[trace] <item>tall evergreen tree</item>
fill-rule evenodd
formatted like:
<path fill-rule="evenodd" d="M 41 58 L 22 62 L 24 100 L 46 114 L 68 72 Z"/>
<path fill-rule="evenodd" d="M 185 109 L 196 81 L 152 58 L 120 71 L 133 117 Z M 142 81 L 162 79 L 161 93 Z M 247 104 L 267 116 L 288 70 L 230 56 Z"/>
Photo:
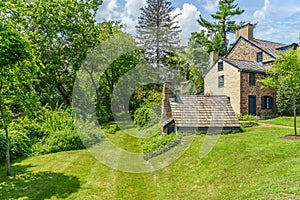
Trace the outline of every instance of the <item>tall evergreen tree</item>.
<path fill-rule="evenodd" d="M 198 33 L 192 33 L 194 39 L 202 45 L 205 46 L 208 53 L 212 51 L 217 51 L 221 57 L 227 53 L 228 41 L 227 34 L 235 31 L 239 27 L 245 23 L 240 21 L 240 25 L 230 18 L 237 15 L 241 15 L 245 11 L 243 9 L 239 8 L 237 3 L 235 3 L 235 0 L 219 0 L 219 10 L 215 14 L 211 14 L 211 17 L 217 22 L 210 22 L 203 18 L 200 14 L 200 19 L 197 20 L 201 27 L 206 29 Z"/>
<path fill-rule="evenodd" d="M 170 55 L 176 48 L 179 44 L 180 40 L 179 39 L 180 28 L 176 19 L 180 14 L 172 15 L 172 12 L 174 9 L 171 2 L 167 0 L 147 0 L 147 5 L 143 8 L 141 8 L 141 15 L 138 19 L 137 34 L 138 43 L 145 51 L 147 58 L 151 63 L 156 64 L 156 68 L 159 70 L 162 68 L 164 59 L 170 56 Z"/>

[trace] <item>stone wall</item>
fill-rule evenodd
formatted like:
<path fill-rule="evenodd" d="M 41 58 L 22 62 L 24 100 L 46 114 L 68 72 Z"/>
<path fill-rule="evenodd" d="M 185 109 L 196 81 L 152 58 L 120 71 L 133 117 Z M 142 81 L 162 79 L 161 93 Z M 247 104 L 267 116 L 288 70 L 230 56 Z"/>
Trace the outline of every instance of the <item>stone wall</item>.
<path fill-rule="evenodd" d="M 246 39 L 241 38 L 235 46 L 231 51 L 227 57 L 227 58 L 231 59 L 247 61 L 254 62 L 256 62 L 256 54 L 260 52 L 262 52 L 262 50 L 245 40 Z M 272 57 L 267 54 L 263 52 L 263 62 L 267 61 L 274 60 Z"/>
<path fill-rule="evenodd" d="M 168 120 L 170 117 L 171 119 L 172 113 L 170 104 L 169 99 L 175 97 L 175 89 L 174 82 L 164 82 L 163 89 L 162 107 L 162 112 L 161 116 L 162 120 L 162 124 Z"/>
<path fill-rule="evenodd" d="M 266 114 L 275 114 L 276 112 L 276 108 L 275 89 L 273 88 L 260 88 L 262 87 L 262 83 L 258 81 L 264 78 L 264 76 L 265 75 L 256 73 L 255 75 L 256 77 L 256 85 L 254 86 L 249 86 L 249 73 L 243 72 L 241 74 L 241 113 L 244 114 L 248 114 L 248 96 L 251 95 L 255 95 L 256 97 L 256 111 L 257 115 Z M 273 109 L 261 109 L 261 97 L 263 96 L 272 96 L 273 98 Z"/>
<path fill-rule="evenodd" d="M 218 71 L 218 63 L 216 63 L 213 67 L 206 75 L 204 79 L 204 91 L 206 95 L 225 95 L 229 97 L 230 97 L 230 102 L 232 106 L 235 113 L 240 113 L 240 73 L 237 68 L 224 61 L 223 62 L 223 71 Z M 218 85 L 218 77 L 223 75 L 224 77 L 224 87 L 219 88 Z"/>

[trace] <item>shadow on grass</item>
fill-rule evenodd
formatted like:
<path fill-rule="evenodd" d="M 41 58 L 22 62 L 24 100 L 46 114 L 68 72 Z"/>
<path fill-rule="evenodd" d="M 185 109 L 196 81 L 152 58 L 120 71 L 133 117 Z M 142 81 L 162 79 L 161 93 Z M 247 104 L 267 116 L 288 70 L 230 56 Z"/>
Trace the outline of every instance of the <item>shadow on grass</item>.
<path fill-rule="evenodd" d="M 12 166 L 13 176 L 9 177 L 5 177 L 5 170 L 1 170 L 0 179 L 0 199 L 48 199 L 52 197 L 61 198 L 66 198 L 71 194 L 77 191 L 80 186 L 80 183 L 77 177 L 73 176 L 67 176 L 62 173 L 48 172 L 39 172 L 35 173 L 28 170 L 29 168 L 34 167 L 31 165 L 16 165 Z M 5 169 L 2 166 L 1 169 Z"/>

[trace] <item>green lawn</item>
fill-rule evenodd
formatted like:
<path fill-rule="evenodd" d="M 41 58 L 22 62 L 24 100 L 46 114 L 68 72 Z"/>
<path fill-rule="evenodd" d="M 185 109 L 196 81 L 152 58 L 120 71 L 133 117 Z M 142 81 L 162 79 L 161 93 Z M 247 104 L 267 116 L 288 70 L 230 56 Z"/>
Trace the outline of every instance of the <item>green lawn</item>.
<path fill-rule="evenodd" d="M 262 123 L 272 124 L 276 125 L 289 126 L 294 126 L 294 117 L 280 117 L 276 118 L 268 120 L 261 120 Z M 300 116 L 297 116 L 297 122 L 296 120 L 297 126 L 298 127 L 300 127 Z"/>
<path fill-rule="evenodd" d="M 256 127 L 247 129 L 245 133 L 222 135 L 211 153 L 205 158 L 199 159 L 199 151 L 205 135 L 196 136 L 194 142 L 181 158 L 167 167 L 152 173 L 137 174 L 120 172 L 110 169 L 99 162 L 85 150 L 64 152 L 34 157 L 29 158 L 13 164 L 12 171 L 14 175 L 10 178 L 5 178 L 5 166 L 0 166 L 0 199 L 120 199 L 202 199 L 300 199 L 300 141 L 293 141 L 281 140 L 280 137 L 290 134 L 292 130 L 288 129 L 269 127 Z M 119 133 L 121 145 L 125 145 L 126 137 L 119 132 L 112 136 L 117 138 Z M 133 145 L 129 141 L 128 146 Z"/>

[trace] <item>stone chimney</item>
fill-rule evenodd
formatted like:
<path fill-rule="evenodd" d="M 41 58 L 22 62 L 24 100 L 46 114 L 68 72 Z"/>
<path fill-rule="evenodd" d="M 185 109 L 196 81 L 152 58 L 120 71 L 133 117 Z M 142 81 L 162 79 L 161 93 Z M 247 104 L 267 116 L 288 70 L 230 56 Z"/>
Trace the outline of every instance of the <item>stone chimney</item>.
<path fill-rule="evenodd" d="M 235 38 L 236 40 L 236 42 L 239 38 L 241 36 L 245 37 L 247 39 L 251 39 L 249 40 L 253 39 L 254 25 L 250 23 L 249 23 L 247 24 L 246 24 L 236 30 Z"/>
<path fill-rule="evenodd" d="M 218 52 L 217 51 L 213 51 L 211 52 L 210 53 L 210 66 L 211 66 L 216 63 L 216 62 L 219 58 Z"/>
<path fill-rule="evenodd" d="M 163 86 L 163 90 L 162 107 L 162 113 L 161 115 L 162 119 L 162 123 L 163 123 L 168 120 L 168 119 L 172 117 L 172 113 L 170 104 L 169 100 L 170 98 L 174 98 L 176 96 L 173 91 L 175 90 L 175 83 L 173 82 L 164 82 Z"/>

